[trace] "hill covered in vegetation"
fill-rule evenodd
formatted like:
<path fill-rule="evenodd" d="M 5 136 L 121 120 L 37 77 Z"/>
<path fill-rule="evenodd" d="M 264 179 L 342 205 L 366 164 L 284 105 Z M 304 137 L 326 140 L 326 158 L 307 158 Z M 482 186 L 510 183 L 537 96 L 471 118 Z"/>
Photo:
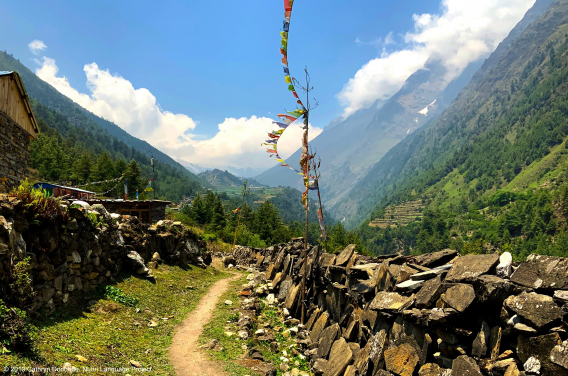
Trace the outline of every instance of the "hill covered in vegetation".
<path fill-rule="evenodd" d="M 155 185 L 157 197 L 178 201 L 185 196 L 190 196 L 210 186 L 206 181 L 193 174 L 165 154 L 143 141 L 131 136 L 116 125 L 98 117 L 84 109 L 40 79 L 18 60 L 5 52 L 0 52 L 0 70 L 17 71 L 23 80 L 42 134 L 31 142 L 31 167 L 38 170 L 40 180 L 71 185 L 77 185 L 120 177 L 123 173 L 131 179 L 129 183 L 129 193 L 134 195 L 137 188 L 142 192 L 152 177 L 151 155 L 155 156 Z M 105 192 L 117 183 L 89 186 L 89 190 Z M 117 188 L 108 195 L 121 195 Z"/>
<path fill-rule="evenodd" d="M 356 187 L 360 194 L 341 205 L 355 205 L 359 208 L 350 225 L 367 216 L 358 231 L 374 253 L 389 253 L 398 251 L 419 253 L 451 247 L 466 253 L 483 253 L 496 249 L 509 250 L 520 260 L 532 252 L 567 256 L 568 252 L 567 223 L 568 153 L 566 148 L 568 107 L 568 0 L 556 0 L 548 10 L 494 58 L 490 58 L 447 110 L 439 118 L 408 137 L 388 152 Z M 382 229 L 368 225 L 376 218 L 384 218 L 386 207 L 420 199 L 426 204 L 422 220 L 403 226 Z M 364 208 L 373 208 L 371 213 Z"/>

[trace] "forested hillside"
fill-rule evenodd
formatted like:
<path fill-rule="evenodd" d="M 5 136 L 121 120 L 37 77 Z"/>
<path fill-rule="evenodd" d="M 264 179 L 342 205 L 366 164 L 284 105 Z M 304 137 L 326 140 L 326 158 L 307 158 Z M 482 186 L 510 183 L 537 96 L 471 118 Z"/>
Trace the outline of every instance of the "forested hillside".
<path fill-rule="evenodd" d="M 238 177 L 225 170 L 214 169 L 198 173 L 198 176 L 207 181 L 213 186 L 217 188 L 223 188 L 238 187 L 240 188 L 245 180 L 249 181 L 249 186 L 254 187 L 265 187 L 265 186 L 250 178 L 244 178 Z"/>
<path fill-rule="evenodd" d="M 404 140 L 375 165 L 366 179 L 358 184 L 359 207 L 376 206 L 359 230 L 375 253 L 389 253 L 394 251 L 419 252 L 431 251 L 450 246 L 469 252 L 485 252 L 494 248 L 509 249 L 520 259 L 532 252 L 568 255 L 568 240 L 566 236 L 566 196 L 568 163 L 566 146 L 568 109 L 568 0 L 558 0 L 553 3 L 547 12 L 532 24 L 488 67 L 481 70 L 440 118 Z M 387 205 L 423 198 L 427 205 L 423 219 L 404 226 L 382 230 L 368 226 L 370 220 L 382 217 Z M 359 218 L 366 213 L 359 211 Z"/>
<path fill-rule="evenodd" d="M 129 135 L 117 126 L 90 113 L 60 93 L 43 81 L 11 55 L 3 51 L 0 55 L 0 70 L 16 71 L 21 75 L 30 98 L 34 112 L 43 134 L 32 142 L 32 167 L 39 170 L 41 180 L 77 185 L 89 182 L 116 178 L 125 173 L 132 178 L 129 193 L 134 194 L 136 188 L 145 188 L 152 175 L 150 162 L 152 153 L 155 159 L 157 197 L 179 200 L 185 196 L 193 195 L 204 187 L 210 187 L 207 182 L 193 174 L 166 155 L 148 144 Z M 133 159 L 140 171 L 132 175 L 124 169 Z M 104 192 L 112 187 L 107 184 L 96 186 L 89 186 L 90 191 Z M 113 191 L 108 194 L 114 195 L 120 193 Z"/>

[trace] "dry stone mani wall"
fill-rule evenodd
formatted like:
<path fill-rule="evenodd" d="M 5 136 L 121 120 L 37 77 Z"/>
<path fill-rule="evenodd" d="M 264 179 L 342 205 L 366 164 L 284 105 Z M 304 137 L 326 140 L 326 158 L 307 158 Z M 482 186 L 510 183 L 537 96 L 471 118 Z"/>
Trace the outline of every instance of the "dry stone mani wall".
<path fill-rule="evenodd" d="M 513 263 L 510 253 L 460 256 L 450 249 L 419 256 L 392 255 L 373 258 L 356 254 L 352 245 L 335 255 L 324 253 L 320 247 L 310 247 L 306 260 L 302 259 L 303 243 L 299 238 L 289 243 L 263 249 L 237 248 L 233 256 L 226 259 L 224 263 L 256 268 L 255 284 L 250 287 L 254 295 L 275 302 L 291 317 L 300 318 L 301 306 L 301 283 L 304 267 L 307 271 L 306 296 L 305 304 L 307 312 L 305 325 L 301 325 L 295 341 L 309 359 L 314 373 L 323 376 L 386 375 L 411 376 L 447 376 L 484 375 L 497 376 L 534 375 L 557 376 L 568 375 L 568 258 L 532 255 L 523 263 Z"/>

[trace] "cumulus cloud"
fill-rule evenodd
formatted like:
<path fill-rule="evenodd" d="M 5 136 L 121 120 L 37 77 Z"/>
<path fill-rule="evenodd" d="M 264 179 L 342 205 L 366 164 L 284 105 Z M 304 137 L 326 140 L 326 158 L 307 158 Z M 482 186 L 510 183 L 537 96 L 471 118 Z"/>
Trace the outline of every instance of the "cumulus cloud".
<path fill-rule="evenodd" d="M 337 96 L 344 107 L 344 118 L 360 109 L 368 107 L 378 99 L 387 99 L 398 91 L 409 76 L 424 65 L 429 58 L 442 59 L 449 73 L 446 80 L 451 80 L 461 73 L 468 64 L 489 55 L 521 19 L 528 9 L 534 4 L 535 0 L 480 0 L 476 1 L 452 0 L 441 0 L 441 14 L 413 14 L 414 30 L 407 32 L 404 37 L 405 46 L 401 49 L 388 52 L 384 49 L 379 57 L 368 62 L 350 79 Z M 391 32 L 383 40 L 393 42 Z"/>
<path fill-rule="evenodd" d="M 44 57 L 36 74 L 59 91 L 86 109 L 101 117 L 113 122 L 132 135 L 145 140 L 155 147 L 175 158 L 203 166 L 224 168 L 233 167 L 267 168 L 276 163 L 267 155 L 266 148 L 259 145 L 267 138 L 267 133 L 275 130 L 276 126 L 272 124 L 273 119 L 253 116 L 248 118 L 228 118 L 218 125 L 218 131 L 214 137 L 205 140 L 195 135 L 197 122 L 185 114 L 176 114 L 163 110 L 158 104 L 155 96 L 145 88 L 134 88 L 131 82 L 120 76 L 111 74 L 108 70 L 100 69 L 95 62 L 84 66 L 89 94 L 82 93 L 72 87 L 67 78 L 59 75 L 59 71 L 54 59 Z M 280 156 L 286 158 L 300 147 L 301 130 L 299 126 L 290 126 L 283 135 L 279 143 Z M 310 139 L 316 137 L 323 129 L 312 127 Z"/>
<path fill-rule="evenodd" d="M 36 55 L 47 48 L 47 47 L 43 41 L 39 40 L 34 40 L 28 44 L 28 47 L 33 54 Z"/>

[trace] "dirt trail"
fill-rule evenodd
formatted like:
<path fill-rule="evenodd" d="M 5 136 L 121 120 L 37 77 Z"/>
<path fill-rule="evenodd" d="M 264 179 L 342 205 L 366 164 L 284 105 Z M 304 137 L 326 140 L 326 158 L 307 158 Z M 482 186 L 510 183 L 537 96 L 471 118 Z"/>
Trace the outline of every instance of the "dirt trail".
<path fill-rule="evenodd" d="M 189 315 L 176 329 L 171 347 L 169 356 L 172 363 L 178 376 L 222 376 L 226 375 L 221 366 L 217 363 L 208 359 L 208 355 L 201 350 L 198 350 L 198 339 L 203 330 L 203 326 L 211 320 L 214 309 L 219 300 L 220 296 L 227 290 L 230 282 L 239 278 L 241 275 L 237 274 L 232 277 L 220 280 L 214 284 L 198 304 L 196 308 Z"/>

